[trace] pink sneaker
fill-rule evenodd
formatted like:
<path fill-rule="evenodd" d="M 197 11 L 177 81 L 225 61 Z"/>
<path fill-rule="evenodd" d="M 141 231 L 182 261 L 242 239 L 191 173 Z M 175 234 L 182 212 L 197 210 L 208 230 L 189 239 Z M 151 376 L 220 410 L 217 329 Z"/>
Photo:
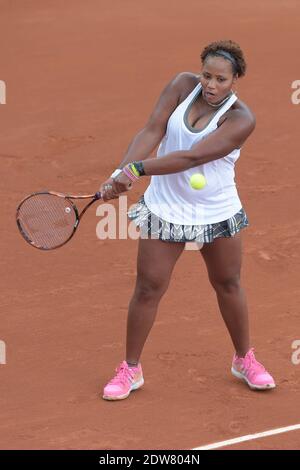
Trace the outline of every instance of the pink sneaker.
<path fill-rule="evenodd" d="M 141 387 L 144 383 L 142 368 L 140 363 L 137 367 L 129 367 L 126 361 L 123 361 L 120 365 L 116 370 L 116 374 L 114 378 L 104 387 L 103 399 L 108 400 L 119 400 L 127 398 L 132 390 L 135 390 Z"/>
<path fill-rule="evenodd" d="M 251 389 L 257 390 L 261 390 L 272 389 L 276 387 L 274 380 L 270 374 L 266 370 L 263 365 L 258 362 L 255 358 L 253 347 L 247 353 L 244 358 L 240 358 L 235 355 L 234 354 L 231 371 L 234 376 L 245 381 Z"/>

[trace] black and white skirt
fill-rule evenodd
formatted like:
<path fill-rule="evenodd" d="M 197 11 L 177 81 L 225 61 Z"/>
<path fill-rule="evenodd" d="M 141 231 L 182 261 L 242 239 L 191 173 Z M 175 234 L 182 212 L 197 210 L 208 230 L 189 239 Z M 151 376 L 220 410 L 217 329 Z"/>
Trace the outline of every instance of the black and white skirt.
<path fill-rule="evenodd" d="M 242 229 L 250 225 L 246 214 L 243 208 L 234 215 L 228 219 L 220 222 L 210 224 L 198 225 L 189 225 L 173 224 L 162 219 L 150 211 L 146 204 L 143 196 L 141 196 L 137 203 L 127 212 L 128 217 L 140 228 L 140 236 L 144 238 L 159 239 L 163 241 L 174 242 L 187 242 L 210 243 L 215 239 L 221 237 L 233 237 Z"/>

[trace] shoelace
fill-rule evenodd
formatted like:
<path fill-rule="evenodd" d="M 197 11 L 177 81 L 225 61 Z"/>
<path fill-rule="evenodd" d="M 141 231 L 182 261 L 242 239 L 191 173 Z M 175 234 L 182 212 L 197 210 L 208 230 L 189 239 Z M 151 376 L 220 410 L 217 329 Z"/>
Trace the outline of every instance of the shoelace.
<path fill-rule="evenodd" d="M 118 383 L 126 384 L 126 382 L 131 381 L 132 381 L 133 377 L 133 374 L 127 366 L 123 364 L 121 364 L 116 370 L 117 373 L 116 376 L 108 383 L 112 385 Z"/>
<path fill-rule="evenodd" d="M 254 352 L 254 348 L 252 348 L 248 353 L 245 359 L 244 368 L 247 370 L 249 370 L 252 365 L 255 365 L 261 372 L 265 372 L 265 367 L 255 359 Z"/>

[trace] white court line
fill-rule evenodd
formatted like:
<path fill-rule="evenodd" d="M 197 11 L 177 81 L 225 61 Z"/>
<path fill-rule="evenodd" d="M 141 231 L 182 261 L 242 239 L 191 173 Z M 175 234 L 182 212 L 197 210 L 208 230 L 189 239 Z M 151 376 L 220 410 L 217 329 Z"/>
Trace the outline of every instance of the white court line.
<path fill-rule="evenodd" d="M 275 429 L 259 433 L 247 435 L 236 438 L 207 445 L 199 447 L 194 448 L 191 450 L 210 450 L 219 448 L 239 443 L 256 439 L 263 437 L 266 437 L 296 430 L 300 430 L 300 424 L 295 424 L 297 425 L 293 425 L 285 427 Z"/>

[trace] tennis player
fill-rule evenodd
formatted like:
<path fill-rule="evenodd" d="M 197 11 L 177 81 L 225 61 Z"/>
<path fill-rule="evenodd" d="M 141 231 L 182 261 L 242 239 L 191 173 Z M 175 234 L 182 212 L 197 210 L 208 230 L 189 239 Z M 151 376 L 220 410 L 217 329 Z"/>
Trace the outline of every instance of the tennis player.
<path fill-rule="evenodd" d="M 275 388 L 275 382 L 263 365 L 256 360 L 254 350 L 250 345 L 247 300 L 240 281 L 242 254 L 241 230 L 249 225 L 247 216 L 239 197 L 235 182 L 235 164 L 240 155 L 241 148 L 255 128 L 255 118 L 248 106 L 239 99 L 233 89 L 239 77 L 245 76 L 246 65 L 243 53 L 239 45 L 230 40 L 211 43 L 201 53 L 202 68 L 200 75 L 187 72 L 180 73 L 165 87 L 146 125 L 133 139 L 121 164 L 101 186 L 105 201 L 116 198 L 127 190 L 130 183 L 134 184 L 145 175 L 152 175 L 150 184 L 128 215 L 140 229 L 137 263 L 137 275 L 135 289 L 129 305 L 127 331 L 126 357 L 117 368 L 115 375 L 104 388 L 103 399 L 118 400 L 128 397 L 131 391 L 140 388 L 144 383 L 140 358 L 145 343 L 155 319 L 160 300 L 167 290 L 174 267 L 187 242 L 196 241 L 207 268 L 209 280 L 216 294 L 220 311 L 231 338 L 235 350 L 232 362 L 231 371 L 234 376 L 245 381 L 251 389 L 264 390 Z M 190 184 L 190 177 L 197 172 L 203 174 L 207 183 L 202 190 L 194 190 Z M 157 158 L 148 158 L 158 144 Z"/>

